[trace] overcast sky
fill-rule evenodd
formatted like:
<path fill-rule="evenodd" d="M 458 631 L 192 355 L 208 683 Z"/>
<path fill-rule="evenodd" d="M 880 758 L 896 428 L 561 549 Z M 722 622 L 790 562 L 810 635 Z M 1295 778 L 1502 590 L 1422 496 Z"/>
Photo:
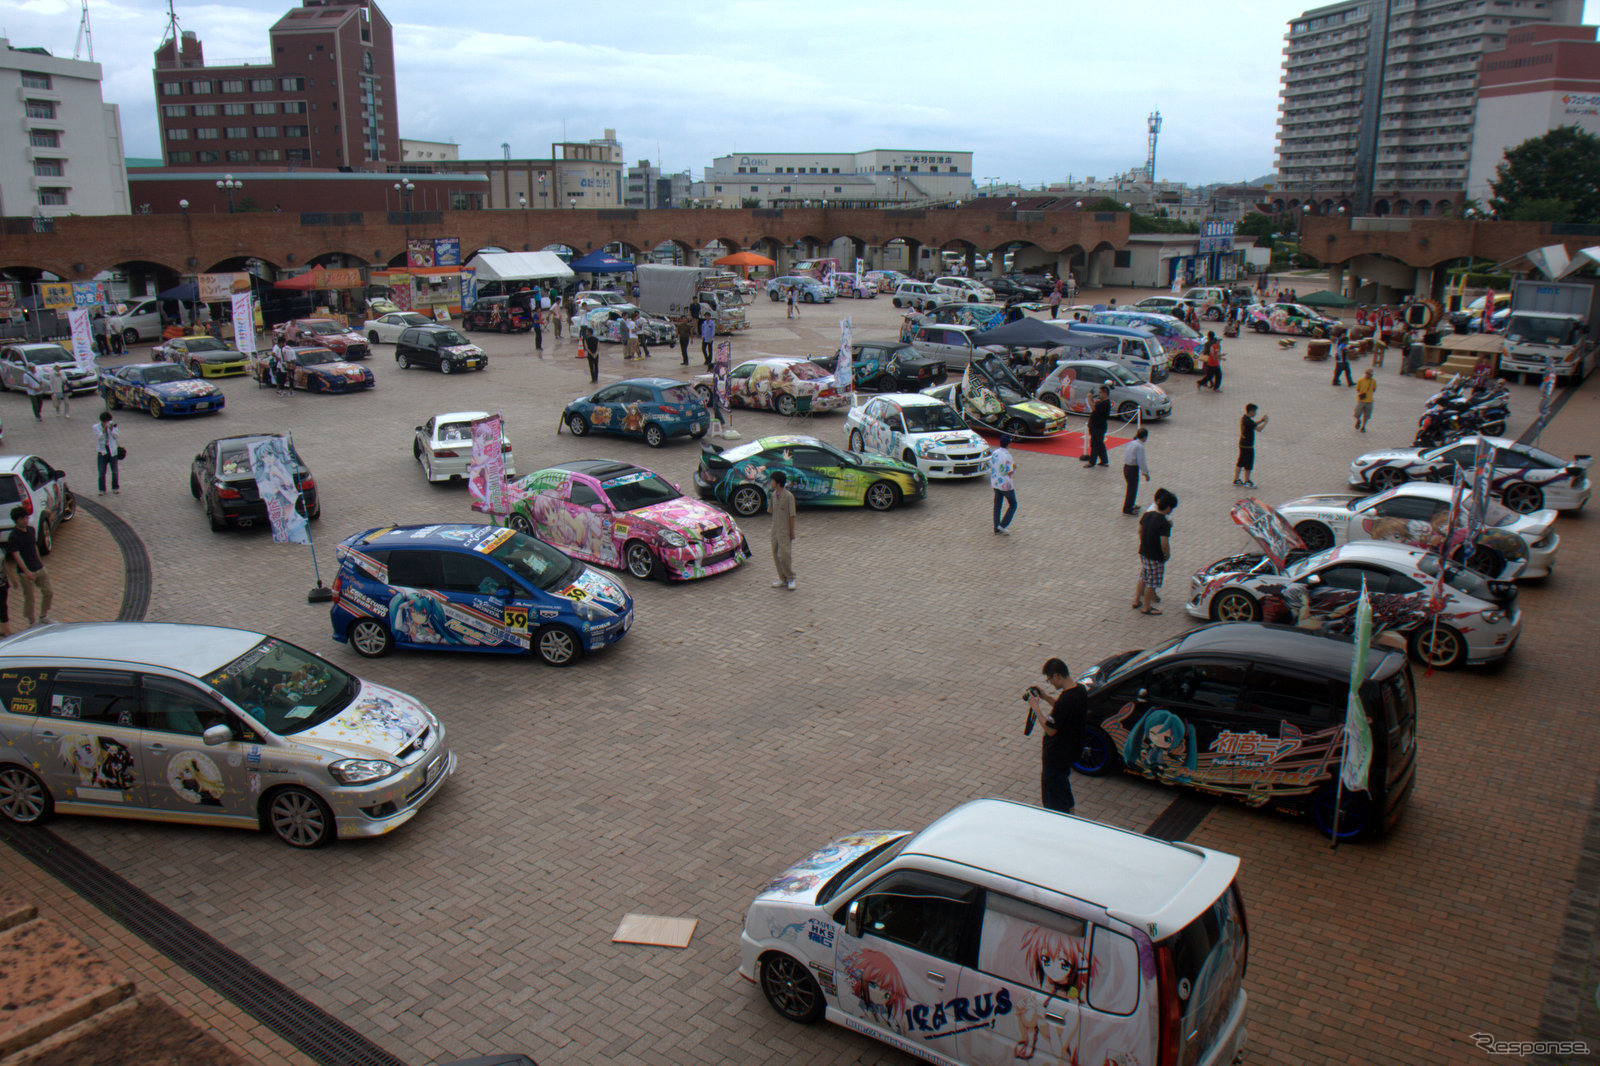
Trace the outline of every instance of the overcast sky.
<path fill-rule="evenodd" d="M 614 128 L 630 163 L 645 158 L 700 179 L 713 157 L 731 153 L 920 149 L 974 152 L 974 177 L 1034 185 L 1091 175 L 1104 178 L 1144 163 L 1149 112 L 1162 113 L 1156 176 L 1193 184 L 1254 178 L 1272 172 L 1278 83 L 1286 21 L 1312 6 L 1295 0 L 1143 0 L 1029 3 L 700 0 L 691 4 L 621 1 L 573 4 L 514 3 L 503 0 L 387 0 L 379 6 L 395 26 L 399 129 L 403 138 L 457 141 L 465 158 L 499 157 L 506 142 L 514 158 L 548 157 L 551 141 L 595 139 Z M 89 0 L 95 59 L 105 67 L 104 98 L 120 105 L 127 155 L 159 156 L 151 69 L 168 17 L 163 0 Z M 225 4 L 175 0 L 181 28 L 199 35 L 209 62 L 268 56 L 268 28 L 295 0 L 233 0 Z M 79 23 L 79 0 L 9 0 L 0 21 L 13 46 L 42 45 L 58 56 L 72 56 Z M 1600 0 L 1589 0 L 1585 21 L 1600 18 Z"/>

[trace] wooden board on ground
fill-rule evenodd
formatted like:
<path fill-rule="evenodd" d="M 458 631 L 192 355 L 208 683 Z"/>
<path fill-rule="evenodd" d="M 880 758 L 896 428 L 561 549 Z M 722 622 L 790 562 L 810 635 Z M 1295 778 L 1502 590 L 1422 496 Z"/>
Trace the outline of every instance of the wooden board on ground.
<path fill-rule="evenodd" d="M 1486 352 L 1497 355 L 1503 347 L 1503 337 L 1498 334 L 1486 334 L 1482 333 L 1460 334 L 1449 333 L 1441 336 L 1438 347 L 1450 352 L 1468 352 L 1475 353 Z"/>
<path fill-rule="evenodd" d="M 681 948 L 688 947 L 697 925 L 697 919 L 663 917 L 637 914 L 626 914 L 613 937 L 613 942 L 630 943 Z"/>

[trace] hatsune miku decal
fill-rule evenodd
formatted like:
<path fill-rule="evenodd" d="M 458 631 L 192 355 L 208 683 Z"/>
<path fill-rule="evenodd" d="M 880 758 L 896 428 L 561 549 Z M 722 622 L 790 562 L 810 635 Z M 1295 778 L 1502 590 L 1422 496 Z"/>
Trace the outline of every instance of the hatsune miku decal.
<path fill-rule="evenodd" d="M 1169 783 L 1189 778 L 1197 767 L 1196 731 L 1173 712 L 1160 708 L 1152 708 L 1143 715 L 1130 731 L 1122 747 L 1123 760 L 1129 768 Z"/>
<path fill-rule="evenodd" d="M 197 752 L 182 752 L 169 759 L 166 775 L 167 784 L 178 797 L 191 804 L 221 807 L 224 791 L 223 778 L 217 766 L 207 755 Z"/>

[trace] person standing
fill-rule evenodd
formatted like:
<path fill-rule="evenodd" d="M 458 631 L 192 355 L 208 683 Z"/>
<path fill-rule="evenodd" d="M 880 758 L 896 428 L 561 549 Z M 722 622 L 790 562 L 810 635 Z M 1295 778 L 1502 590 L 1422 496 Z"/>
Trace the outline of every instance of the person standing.
<path fill-rule="evenodd" d="M 989 460 L 989 476 L 994 495 L 993 502 L 994 533 L 998 535 L 1009 535 L 1008 527 L 1016 511 L 1016 500 L 1013 483 L 1014 461 L 1008 448 L 1012 441 L 1009 435 L 1001 434 Z M 1002 502 L 1005 506 L 1005 512 L 1002 518 Z"/>
<path fill-rule="evenodd" d="M 1246 405 L 1244 413 L 1240 421 L 1240 432 L 1238 456 L 1233 484 L 1255 488 L 1252 478 L 1253 471 L 1255 435 L 1257 431 L 1265 427 L 1269 418 L 1264 415 L 1256 419 L 1257 404 L 1251 403 Z"/>
<path fill-rule="evenodd" d="M 70 395 L 66 387 L 65 375 L 59 366 L 49 365 L 41 369 L 42 384 L 47 388 L 52 401 L 53 410 L 57 417 L 70 416 Z"/>
<path fill-rule="evenodd" d="M 42 411 L 44 400 L 48 391 L 48 384 L 45 378 L 43 369 L 30 373 L 25 372 L 24 387 L 27 395 L 36 421 L 42 421 Z"/>
<path fill-rule="evenodd" d="M 713 315 L 703 308 L 700 323 L 701 351 L 706 369 L 712 368 L 714 341 L 716 330 L 716 324 Z"/>
<path fill-rule="evenodd" d="M 1148 429 L 1142 426 L 1136 433 L 1135 439 L 1127 444 L 1123 452 L 1123 473 L 1126 485 L 1125 497 L 1122 512 L 1126 515 L 1137 515 L 1136 502 L 1139 482 L 1141 475 L 1145 481 L 1150 481 L 1150 474 L 1147 462 L 1145 444 L 1148 437 Z"/>
<path fill-rule="evenodd" d="M 1202 350 L 1205 371 L 1196 384 L 1197 391 L 1209 385 L 1215 391 L 1219 388 L 1221 375 L 1220 366 L 1221 358 L 1220 342 L 1213 331 L 1208 331 L 1207 338 Z"/>
<path fill-rule="evenodd" d="M 10 512 L 14 525 L 5 542 L 5 565 L 9 575 L 15 574 L 22 588 L 25 618 L 30 626 L 36 622 L 47 624 L 53 623 L 49 613 L 53 600 L 53 588 L 49 574 L 40 557 L 36 534 L 29 522 L 28 509 L 18 504 Z M 39 611 L 35 616 L 35 595 L 37 591 Z"/>
<path fill-rule="evenodd" d="M 1337 387 L 1340 383 L 1340 375 L 1344 375 L 1346 386 L 1354 386 L 1354 381 L 1351 371 L 1348 354 L 1348 335 L 1342 331 L 1333 340 L 1333 353 L 1334 365 L 1332 385 Z"/>
<path fill-rule="evenodd" d="M 117 437 L 117 427 L 109 411 L 101 411 L 97 424 L 93 428 L 96 451 L 96 461 L 98 476 L 98 495 L 104 495 L 106 491 L 106 474 L 109 466 L 111 474 L 113 493 L 120 493 L 118 465 L 119 459 L 119 447 Z"/>
<path fill-rule="evenodd" d="M 797 298 L 796 287 L 792 284 L 788 286 L 787 295 L 787 309 L 786 318 L 799 318 L 799 312 Z"/>
<path fill-rule="evenodd" d="M 542 338 L 544 309 L 533 301 L 529 301 L 529 312 L 531 320 L 531 327 L 535 342 L 535 350 L 542 352 Z"/>
<path fill-rule="evenodd" d="M 1062 300 L 1062 287 L 1059 279 L 1052 289 L 1049 298 L 1050 316 L 1052 320 L 1057 320 Z"/>
<path fill-rule="evenodd" d="M 545 296 L 542 303 L 551 326 L 554 340 L 559 341 L 563 335 L 563 323 L 559 297 Z"/>
<path fill-rule="evenodd" d="M 629 316 L 633 334 L 637 341 L 642 358 L 647 358 L 651 356 L 649 345 L 649 336 L 640 317 L 640 311 L 634 310 Z"/>
<path fill-rule="evenodd" d="M 780 470 L 771 474 L 772 491 L 770 507 L 773 517 L 771 536 L 773 554 L 777 576 L 771 587 L 793 590 L 796 586 L 792 565 L 792 544 L 796 534 L 796 507 L 794 494 L 787 490 L 787 475 Z"/>
<path fill-rule="evenodd" d="M 1356 381 L 1357 402 L 1355 409 L 1355 426 L 1361 432 L 1365 432 L 1373 409 L 1373 399 L 1377 385 L 1372 369 L 1369 367 L 1363 370 L 1363 375 Z"/>
<path fill-rule="evenodd" d="M 1156 606 L 1160 601 L 1158 589 L 1162 585 L 1165 562 L 1169 556 L 1171 523 L 1168 517 L 1178 501 L 1176 496 L 1164 488 L 1158 488 L 1155 493 L 1153 507 L 1140 516 L 1138 535 L 1140 568 L 1133 608 L 1147 615 L 1159 615 L 1163 612 Z"/>
<path fill-rule="evenodd" d="M 589 368 L 591 383 L 598 383 L 598 339 L 592 327 L 584 324 L 580 329 L 580 343 Z"/>
<path fill-rule="evenodd" d="M 1096 391 L 1088 422 L 1089 451 L 1081 460 L 1086 467 L 1103 466 L 1109 465 L 1105 444 L 1105 439 L 1109 424 L 1111 405 L 1109 390 L 1106 386 L 1100 386 Z"/>
<path fill-rule="evenodd" d="M 1087 724 L 1087 693 L 1071 675 L 1063 660 L 1051 657 L 1043 666 L 1044 677 L 1058 692 L 1046 718 L 1044 694 L 1036 687 L 1031 689 L 1029 697 L 1031 720 L 1042 724 L 1041 807 L 1066 814 L 1073 813 L 1075 802 L 1070 783 L 1070 774 L 1073 764 L 1082 750 Z"/>

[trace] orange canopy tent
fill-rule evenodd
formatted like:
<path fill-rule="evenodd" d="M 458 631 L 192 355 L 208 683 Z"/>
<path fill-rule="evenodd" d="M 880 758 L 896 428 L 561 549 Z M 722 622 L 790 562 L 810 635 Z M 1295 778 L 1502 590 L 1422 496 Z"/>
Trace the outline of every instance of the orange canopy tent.
<path fill-rule="evenodd" d="M 748 277 L 750 268 L 758 266 L 776 267 L 776 262 L 772 259 L 751 251 L 742 251 L 714 260 L 714 265 L 721 266 L 740 267 L 742 276 Z"/>
<path fill-rule="evenodd" d="M 307 272 L 282 281 L 273 282 L 273 287 L 277 289 L 308 291 L 354 288 L 361 288 L 365 283 L 362 279 L 360 270 L 353 268 L 341 268 L 330 270 L 317 265 Z"/>

